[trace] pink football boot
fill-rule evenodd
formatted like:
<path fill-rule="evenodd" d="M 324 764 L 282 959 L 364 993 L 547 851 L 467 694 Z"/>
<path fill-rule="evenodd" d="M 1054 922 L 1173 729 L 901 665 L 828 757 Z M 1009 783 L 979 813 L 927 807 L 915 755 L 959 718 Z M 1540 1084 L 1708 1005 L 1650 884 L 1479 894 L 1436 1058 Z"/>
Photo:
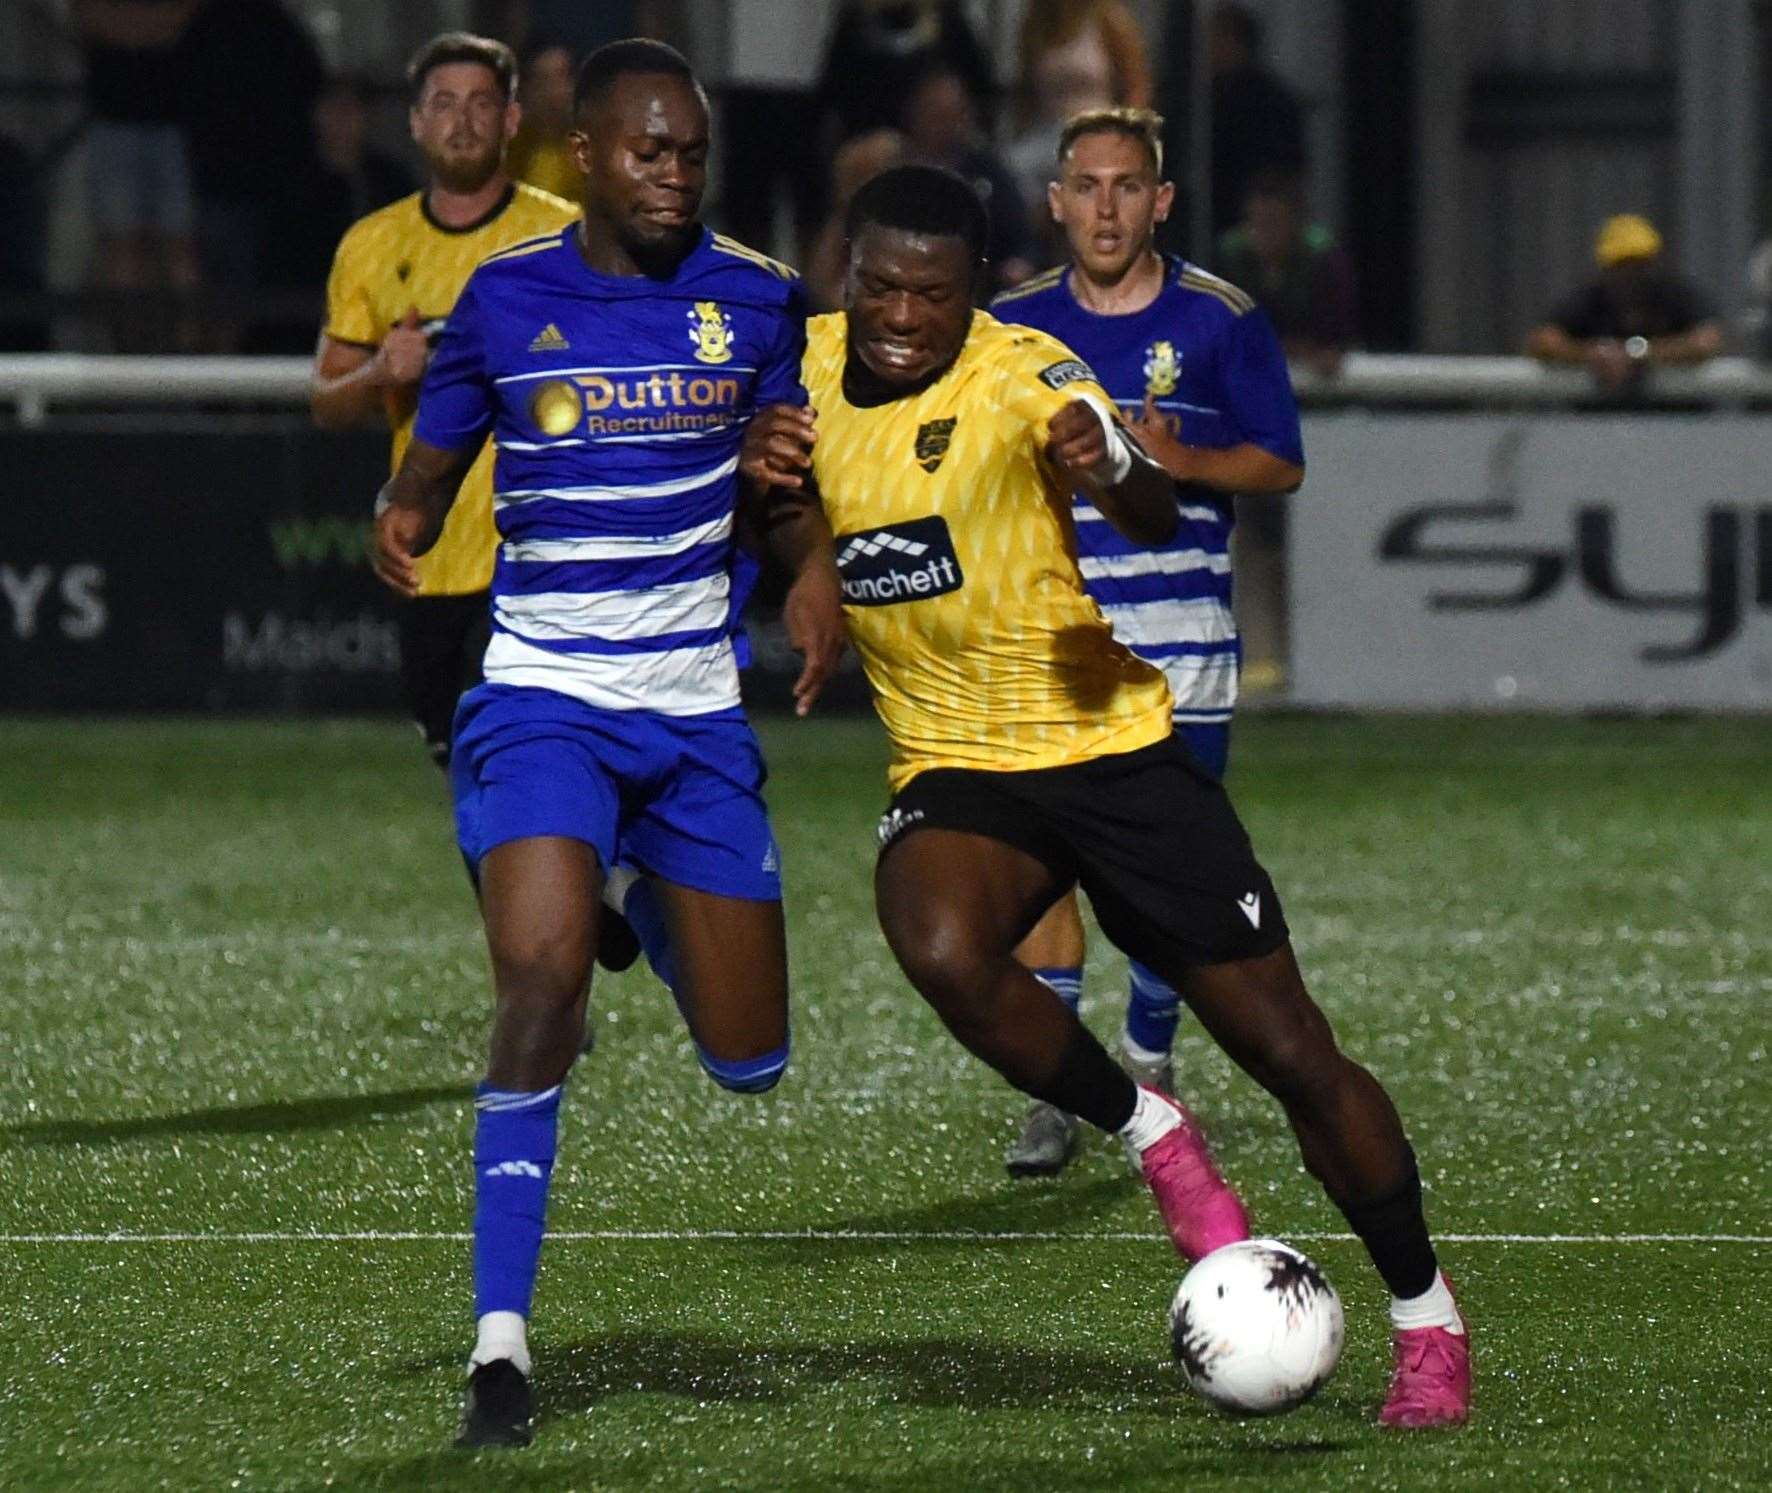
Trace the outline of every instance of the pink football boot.
<path fill-rule="evenodd" d="M 1180 1115 L 1180 1125 L 1149 1147 L 1138 1157 L 1142 1175 L 1152 1192 L 1178 1252 L 1191 1263 L 1218 1248 L 1250 1237 L 1247 1217 L 1239 1197 L 1217 1170 L 1196 1120 L 1186 1108 L 1156 1089 L 1145 1088 Z"/>
<path fill-rule="evenodd" d="M 1458 1335 L 1440 1326 L 1393 1331 L 1394 1373 L 1379 1418 L 1381 1426 L 1396 1428 L 1420 1428 L 1463 1425 L 1469 1417 L 1472 1378 L 1468 1330 Z"/>

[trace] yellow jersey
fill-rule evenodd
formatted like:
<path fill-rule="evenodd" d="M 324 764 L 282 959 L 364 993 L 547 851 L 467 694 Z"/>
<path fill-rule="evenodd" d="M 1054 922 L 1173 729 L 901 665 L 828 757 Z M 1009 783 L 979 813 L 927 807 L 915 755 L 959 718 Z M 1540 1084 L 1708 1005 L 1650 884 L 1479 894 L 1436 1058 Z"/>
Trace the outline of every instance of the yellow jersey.
<path fill-rule="evenodd" d="M 480 222 L 460 229 L 447 228 L 430 218 L 424 192 L 412 194 L 360 219 L 343 235 L 328 279 L 325 334 L 337 341 L 374 349 L 412 308 L 434 341 L 472 271 L 486 257 L 521 240 L 557 231 L 578 217 L 577 207 L 522 183 L 514 183 L 496 208 Z M 492 446 L 489 441 L 464 479 L 437 545 L 419 561 L 421 595 L 462 595 L 489 588 L 497 544 L 492 515 Z M 396 470 L 410 438 L 417 409 L 417 389 L 388 391 L 385 410 L 393 433 L 391 468 Z"/>
<path fill-rule="evenodd" d="M 810 321 L 803 377 L 818 417 L 812 471 L 836 540 L 846 619 L 893 747 L 888 779 L 894 792 L 931 767 L 1027 771 L 1135 750 L 1165 737 L 1171 730 L 1171 697 L 1162 673 L 1120 644 L 1082 582 L 1069 489 L 1044 456 L 1053 415 L 1085 392 L 1114 408 L 1088 368 L 1058 340 L 1030 328 L 1008 326 L 979 311 L 956 363 L 921 393 L 858 408 L 843 395 L 847 318 L 839 312 Z"/>

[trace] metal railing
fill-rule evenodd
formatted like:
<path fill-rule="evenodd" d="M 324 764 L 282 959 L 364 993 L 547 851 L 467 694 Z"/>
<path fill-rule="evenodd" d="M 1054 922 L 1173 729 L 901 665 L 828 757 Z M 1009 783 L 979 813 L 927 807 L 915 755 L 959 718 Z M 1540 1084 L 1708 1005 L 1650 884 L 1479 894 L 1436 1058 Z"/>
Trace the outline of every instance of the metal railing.
<path fill-rule="evenodd" d="M 1633 409 L 1657 407 L 1772 408 L 1772 367 L 1741 357 L 1722 358 L 1696 369 L 1654 369 L 1641 387 L 1625 398 L 1601 396 L 1582 371 L 1547 367 L 1520 357 L 1471 357 L 1354 353 L 1331 378 L 1297 367 L 1293 376 L 1301 402 L 1312 407 L 1359 405 L 1419 407 L 1599 407 Z M 132 407 L 306 407 L 312 364 L 307 357 L 130 356 L 44 353 L 0 356 L 0 407 L 10 407 L 22 425 L 40 424 L 53 409 Z"/>

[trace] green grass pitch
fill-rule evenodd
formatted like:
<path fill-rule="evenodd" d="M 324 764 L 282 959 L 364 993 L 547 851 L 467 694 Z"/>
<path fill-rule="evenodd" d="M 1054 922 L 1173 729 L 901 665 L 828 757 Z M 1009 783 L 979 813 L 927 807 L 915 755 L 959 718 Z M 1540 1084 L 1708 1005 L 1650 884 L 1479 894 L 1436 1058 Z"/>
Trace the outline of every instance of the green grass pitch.
<path fill-rule="evenodd" d="M 0 721 L 0 1488 L 1322 1489 L 1761 1488 L 1772 1484 L 1772 1171 L 1765 1140 L 1772 1109 L 1772 725 L 1763 719 L 1644 721 L 1252 718 L 1238 728 L 1232 787 L 1284 897 L 1311 983 L 1349 1046 L 1391 1086 L 1421 1154 L 1432 1217 L 1477 1336 L 1476 1419 L 1460 1434 L 1381 1435 L 1372 1422 L 1387 1370 L 1381 1286 L 1301 1169 L 1276 1107 L 1184 1027 L 1182 1078 L 1262 1229 L 1318 1256 L 1347 1301 L 1350 1339 L 1340 1371 L 1318 1399 L 1287 1418 L 1237 1422 L 1188 1397 L 1168 1360 L 1163 1313 L 1179 1272 L 1144 1191 L 1104 1143 L 1055 1184 L 1011 1183 L 999 1165 L 1020 1101 L 946 1038 L 891 965 L 870 913 L 871 824 L 884 798 L 878 732 L 858 719 L 763 724 L 789 887 L 796 1060 L 781 1088 L 761 1100 L 723 1095 L 701 1076 L 666 995 L 639 973 L 594 989 L 595 1052 L 570 1082 L 535 1328 L 540 1426 L 529 1451 L 470 1459 L 449 1449 L 469 1328 L 469 1105 L 488 1022 L 484 953 L 437 782 L 408 731 L 391 723 Z M 1084 1014 L 1104 1036 L 1118 1023 L 1124 963 L 1096 945 Z"/>

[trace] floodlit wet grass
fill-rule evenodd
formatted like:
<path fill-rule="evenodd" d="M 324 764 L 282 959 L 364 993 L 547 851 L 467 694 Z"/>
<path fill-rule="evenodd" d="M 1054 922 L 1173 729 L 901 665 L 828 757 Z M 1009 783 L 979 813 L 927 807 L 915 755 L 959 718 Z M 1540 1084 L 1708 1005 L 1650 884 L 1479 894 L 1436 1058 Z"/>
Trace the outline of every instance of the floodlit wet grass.
<path fill-rule="evenodd" d="M 1295 1239 L 1323 1261 L 1349 1304 L 1349 1349 L 1329 1389 L 1289 1418 L 1233 1422 L 1186 1396 L 1168 1363 L 1162 1312 L 1179 1272 L 1141 1187 L 1104 1143 L 1055 1183 L 1011 1183 L 999 1165 L 1020 1101 L 952 1044 L 893 969 L 870 913 L 871 825 L 884 797 L 878 734 L 864 722 L 766 723 L 795 961 L 795 1061 L 780 1090 L 758 1101 L 723 1095 L 701 1076 L 667 995 L 638 971 L 595 988 L 596 1051 L 570 1082 L 534 1333 L 541 1418 L 535 1447 L 489 1465 L 448 1448 L 469 1332 L 467 1100 L 482 1060 L 487 1008 L 484 952 L 438 782 L 405 729 L 387 723 L 0 722 L 0 1286 L 13 1311 L 0 1341 L 0 1487 L 19 1488 L 619 1487 L 969 1488 L 1757 1488 L 1772 1483 L 1771 1169 L 1763 1139 L 1772 1105 L 1772 724 L 1755 720 L 1651 722 L 1253 718 L 1237 728 L 1232 789 L 1282 893 L 1308 975 L 1346 1043 L 1391 1086 L 1417 1143 L 1443 1248 L 1477 1334 L 1478 1417 L 1464 1433 L 1391 1437 L 1371 1425 L 1387 1367 L 1380 1285 L 1300 1166 L 1277 1109 L 1186 1028 L 1181 1077 L 1264 1231 Z M 1097 943 L 1084 1014 L 1105 1037 L 1119 1020 L 1124 962 Z"/>

